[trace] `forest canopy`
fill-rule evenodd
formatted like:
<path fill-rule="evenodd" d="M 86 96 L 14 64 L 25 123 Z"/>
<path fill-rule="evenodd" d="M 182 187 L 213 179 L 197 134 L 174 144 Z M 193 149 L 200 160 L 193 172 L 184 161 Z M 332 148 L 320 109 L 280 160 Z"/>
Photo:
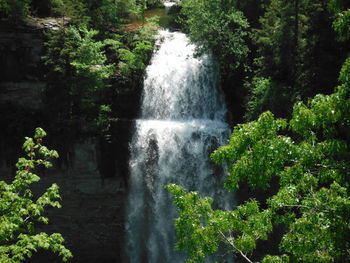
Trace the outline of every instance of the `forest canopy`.
<path fill-rule="evenodd" d="M 220 244 L 225 244 L 228 250 L 242 258 L 246 262 L 260 261 L 264 263 L 291 262 L 350 262 L 350 226 L 349 222 L 350 210 L 349 182 L 350 168 L 349 138 L 350 130 L 350 56 L 342 65 L 339 76 L 339 84 L 330 95 L 319 94 L 305 102 L 296 102 L 288 118 L 277 118 L 269 110 L 261 114 L 256 120 L 235 126 L 227 145 L 220 147 L 210 156 L 216 164 L 225 164 L 229 166 L 224 188 L 231 192 L 239 190 L 241 186 L 247 184 L 253 192 L 260 189 L 264 194 L 260 196 L 252 196 L 238 205 L 235 209 L 226 211 L 212 208 L 213 199 L 208 197 L 202 198 L 198 192 L 186 192 L 182 187 L 172 184 L 167 187 L 174 197 L 174 205 L 178 208 L 179 216 L 175 222 L 178 240 L 176 248 L 187 252 L 189 256 L 188 262 L 198 262 L 219 249 Z M 300 64 L 303 60 L 294 60 L 300 55 L 305 56 L 313 47 L 302 30 L 310 31 L 310 28 L 299 28 L 299 20 L 309 24 L 312 18 L 308 12 L 315 16 L 323 7 L 325 12 L 334 12 L 333 26 L 342 41 L 350 38 L 349 9 L 341 5 L 341 1 L 331 1 L 329 4 L 295 0 L 294 5 L 277 0 L 272 0 L 266 7 L 265 13 L 260 19 L 262 27 L 253 31 L 255 42 L 258 46 L 253 82 L 256 87 L 248 104 L 248 117 L 252 118 L 266 107 L 273 106 L 275 102 L 271 101 L 274 91 L 278 100 L 282 95 L 275 81 L 282 81 L 290 86 L 285 91 L 295 95 L 299 94 L 301 70 L 307 65 Z M 273 255 L 266 254 L 259 259 L 253 253 L 262 241 L 266 239 L 272 252 L 274 243 L 270 240 L 273 234 L 279 236 L 277 253 Z M 289 16 L 275 13 L 288 12 L 289 8 L 300 13 L 291 12 Z M 276 30 L 284 27 L 280 36 Z M 313 9 L 318 3 L 320 10 Z M 287 74 L 280 71 L 288 69 Z M 278 47 L 280 52 L 274 51 Z M 293 27 L 294 22 L 298 28 Z M 300 53 L 304 49 L 306 53 Z"/>

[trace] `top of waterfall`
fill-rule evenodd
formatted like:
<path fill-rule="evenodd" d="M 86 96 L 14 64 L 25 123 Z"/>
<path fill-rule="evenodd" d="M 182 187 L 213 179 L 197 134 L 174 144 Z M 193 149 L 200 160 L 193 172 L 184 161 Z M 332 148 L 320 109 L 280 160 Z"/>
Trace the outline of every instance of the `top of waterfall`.
<path fill-rule="evenodd" d="M 159 48 L 154 54 L 150 64 L 146 70 L 146 77 L 144 81 L 144 87 L 142 107 L 142 118 L 147 119 L 171 120 L 172 119 L 201 119 L 224 120 L 225 112 L 225 105 L 223 97 L 219 90 L 219 74 L 217 65 L 210 54 L 196 55 L 196 45 L 191 43 L 186 35 L 180 32 L 170 32 L 167 30 L 160 30 L 159 35 L 158 44 Z"/>
<path fill-rule="evenodd" d="M 177 2 L 165 2 L 163 3 L 166 8 L 169 8 L 177 4 Z"/>

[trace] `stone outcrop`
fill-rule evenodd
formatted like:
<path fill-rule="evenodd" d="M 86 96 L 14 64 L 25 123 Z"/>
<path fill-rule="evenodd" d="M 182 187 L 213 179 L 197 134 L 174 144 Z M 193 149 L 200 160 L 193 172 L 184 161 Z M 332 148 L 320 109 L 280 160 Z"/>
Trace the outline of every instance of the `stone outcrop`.
<path fill-rule="evenodd" d="M 42 30 L 35 26 L 25 25 L 27 26 L 12 26 L 1 21 L 0 26 L 0 70 L 1 74 L 0 91 L 0 103 L 10 103 L 21 106 L 26 105 L 26 108 L 37 109 L 42 106 L 42 92 L 45 87 L 45 84 L 43 80 L 41 59 L 43 43 L 43 37 Z"/>
<path fill-rule="evenodd" d="M 41 109 L 43 101 L 43 92 L 46 86 L 44 75 L 45 69 L 41 60 L 43 49 L 43 35 L 45 30 L 58 30 L 60 26 L 68 24 L 71 21 L 67 18 L 47 18 L 43 19 L 37 18 L 31 18 L 25 23 L 17 25 L 10 24 L 5 21 L 0 21 L 0 70 L 1 74 L 0 87 L 0 104 L 9 103 L 32 109 Z"/>
<path fill-rule="evenodd" d="M 54 166 L 41 175 L 41 182 L 32 185 L 34 192 L 40 194 L 53 183 L 59 184 L 62 201 L 62 209 L 48 209 L 46 212 L 50 220 L 49 225 L 39 225 L 37 229 L 48 233 L 57 232 L 61 233 L 66 241 L 66 245 L 74 255 L 74 259 L 69 262 L 86 263 L 111 263 L 124 262 L 124 213 L 127 188 L 129 149 L 129 144 L 133 128 L 133 123 L 130 119 L 135 117 L 137 113 L 137 101 L 140 94 L 123 94 L 122 103 L 118 104 L 118 111 L 124 119 L 112 121 L 109 132 L 99 137 L 85 137 L 69 146 L 67 152 L 59 152 L 62 156 Z M 36 116 L 37 112 L 44 111 L 44 93 L 46 86 L 41 59 L 43 48 L 43 29 L 51 26 L 56 27 L 55 20 L 51 23 L 43 19 L 40 23 L 23 25 L 15 27 L 0 22 L 0 71 L 2 77 L 0 81 L 0 109 L 15 109 L 22 112 L 34 112 L 32 116 Z M 12 181 L 14 170 L 14 158 L 7 156 L 9 152 L 14 152 L 7 148 L 10 144 L 0 143 L 0 180 Z M 41 250 L 27 263 L 49 263 L 61 262 L 57 256 Z M 25 124 L 18 123 L 13 119 L 13 127 L 18 127 L 21 134 L 38 123 L 29 118 Z M 62 148 L 67 149 L 66 145 L 71 142 L 62 141 Z M 0 120 L 9 119 L 0 113 Z M 22 128 L 21 124 L 27 126 L 31 127 Z M 55 148 L 46 143 L 49 148 Z"/>

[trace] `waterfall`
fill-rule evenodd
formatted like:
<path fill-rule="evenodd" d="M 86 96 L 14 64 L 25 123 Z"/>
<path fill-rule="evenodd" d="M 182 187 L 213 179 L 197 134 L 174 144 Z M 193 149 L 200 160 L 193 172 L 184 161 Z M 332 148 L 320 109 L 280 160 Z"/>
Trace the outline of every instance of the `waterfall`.
<path fill-rule="evenodd" d="M 172 204 L 171 196 L 167 191 L 164 186 L 171 183 L 179 184 L 189 190 L 199 191 L 204 196 L 211 196 L 215 198 L 220 208 L 229 208 L 232 200 L 222 191 L 222 169 L 214 166 L 208 158 L 211 152 L 227 141 L 229 129 L 224 121 L 226 112 L 224 100 L 218 91 L 218 77 L 217 67 L 209 55 L 195 56 L 195 45 L 189 43 L 188 37 L 184 33 L 160 30 L 158 44 L 159 48 L 154 54 L 150 64 L 147 68 L 142 99 L 141 114 L 141 119 L 137 120 L 135 131 L 131 145 L 130 172 L 130 187 L 128 199 L 126 220 L 127 250 L 130 263 L 136 263 L 145 262 L 156 263 L 160 262 L 173 263 L 183 262 L 186 257 L 183 253 L 175 250 L 176 236 L 174 228 L 174 220 L 177 214 L 176 210 Z"/>

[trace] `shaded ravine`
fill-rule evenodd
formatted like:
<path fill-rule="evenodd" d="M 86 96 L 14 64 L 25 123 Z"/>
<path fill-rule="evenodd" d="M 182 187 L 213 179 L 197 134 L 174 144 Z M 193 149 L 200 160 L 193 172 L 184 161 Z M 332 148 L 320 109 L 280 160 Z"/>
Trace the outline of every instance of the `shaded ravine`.
<path fill-rule="evenodd" d="M 221 208 L 229 208 L 232 201 L 222 189 L 222 178 L 223 170 L 213 165 L 209 158 L 210 153 L 219 146 L 226 143 L 229 132 L 229 128 L 224 120 L 226 111 L 224 99 L 218 90 L 219 76 L 215 64 L 209 55 L 195 56 L 195 45 L 189 43 L 188 37 L 184 33 L 162 30 L 159 34 L 159 48 L 155 53 L 146 71 L 141 109 L 141 119 L 137 120 L 135 131 L 131 145 L 130 172 L 130 186 L 127 206 L 126 223 L 128 261 L 132 263 L 147 262 L 153 263 L 164 262 L 181 262 L 187 257 L 182 253 L 175 250 L 176 236 L 174 228 L 174 220 L 177 214 L 172 204 L 171 196 L 163 186 L 175 182 L 189 190 L 199 191 L 203 195 L 214 197 Z"/>

